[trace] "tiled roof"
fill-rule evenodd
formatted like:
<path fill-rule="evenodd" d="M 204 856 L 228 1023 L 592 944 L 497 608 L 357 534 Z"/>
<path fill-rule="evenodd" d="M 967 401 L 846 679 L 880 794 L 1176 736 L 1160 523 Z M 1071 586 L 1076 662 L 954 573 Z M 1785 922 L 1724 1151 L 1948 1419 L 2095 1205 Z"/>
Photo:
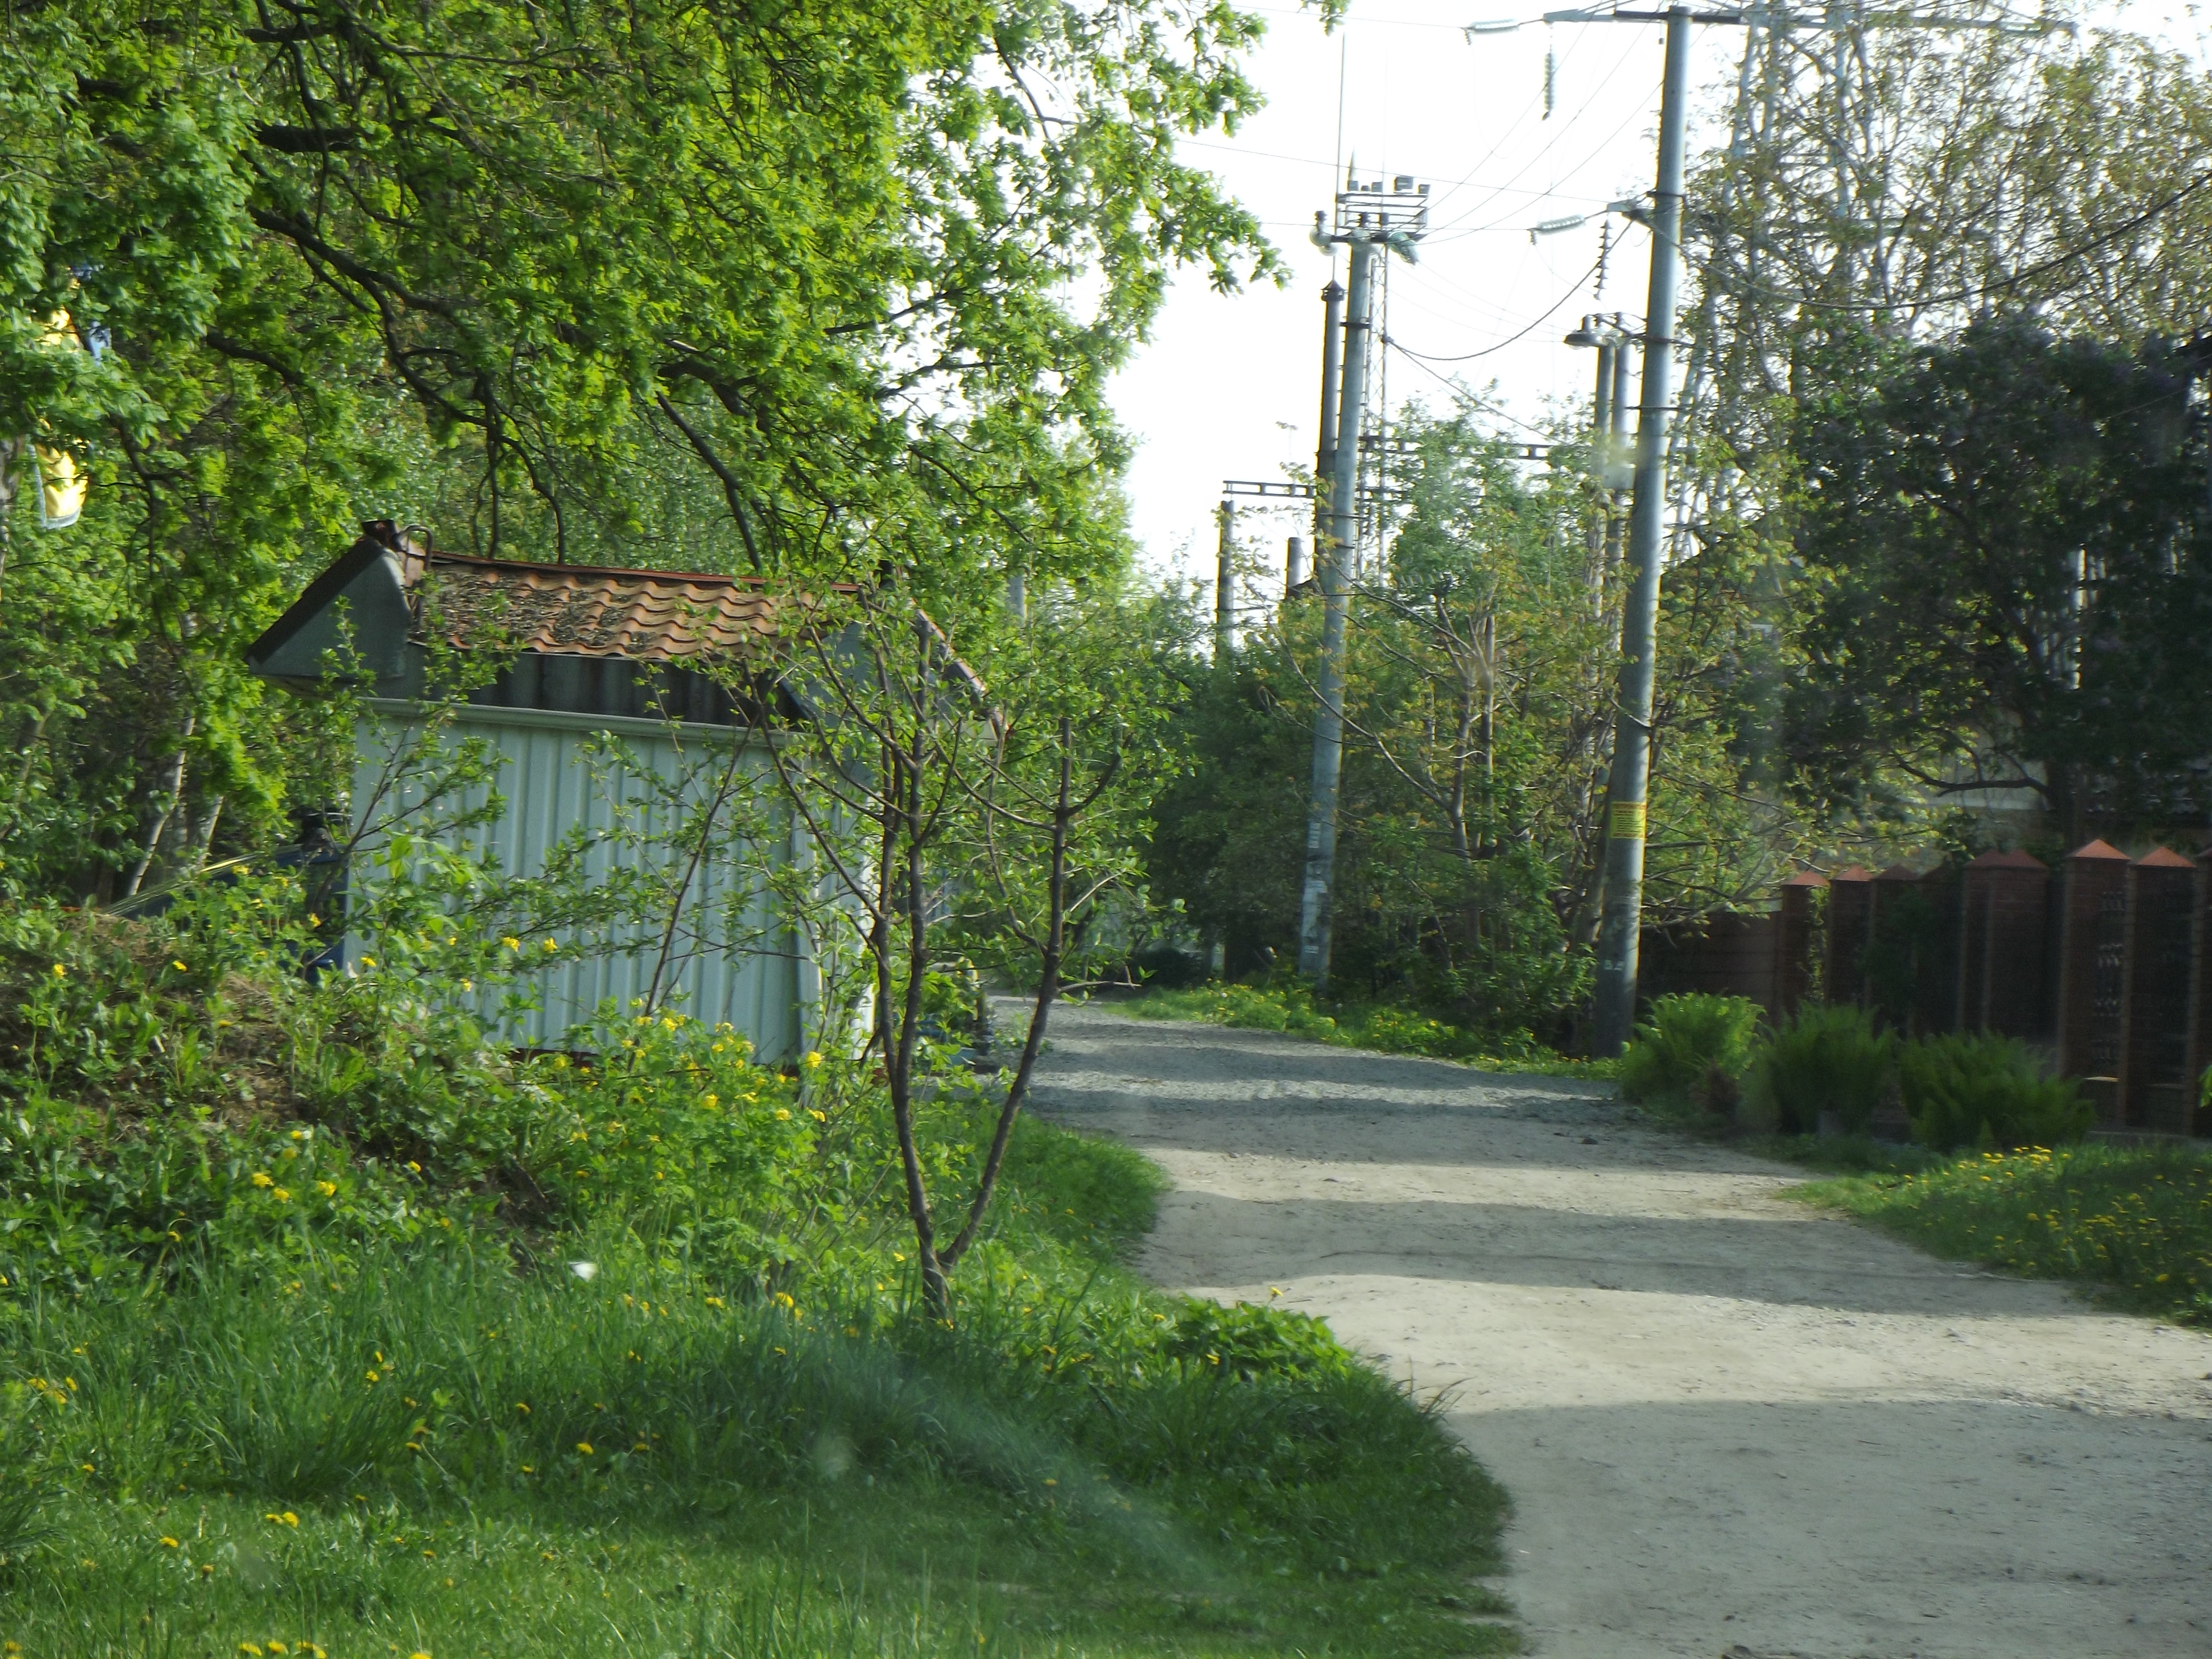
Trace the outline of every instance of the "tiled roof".
<path fill-rule="evenodd" d="M 611 657 L 651 661 L 675 661 L 737 652 L 775 635 L 779 601 L 757 578 L 494 561 L 432 551 L 407 558 L 409 583 L 419 627 L 434 616 L 440 632 L 456 647 L 498 642 L 547 655 Z"/>

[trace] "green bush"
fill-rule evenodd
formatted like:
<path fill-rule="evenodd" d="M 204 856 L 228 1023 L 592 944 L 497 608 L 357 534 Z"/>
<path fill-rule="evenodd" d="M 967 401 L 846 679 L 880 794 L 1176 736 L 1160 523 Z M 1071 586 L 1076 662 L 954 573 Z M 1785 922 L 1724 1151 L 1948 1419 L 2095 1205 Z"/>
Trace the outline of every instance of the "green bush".
<path fill-rule="evenodd" d="M 2056 1146 L 2081 1139 L 2094 1120 L 2094 1111 L 2071 1080 L 2045 1075 L 2031 1054 L 2015 1040 L 1992 1036 L 1962 1034 L 1920 1039 L 1905 1046 L 1899 1058 L 1904 1098 L 1917 1140 L 1942 1151 L 1973 1146 L 2007 1150 L 2032 1146 Z"/>
<path fill-rule="evenodd" d="M 1856 1006 L 1807 1005 L 1773 1034 L 1753 1065 L 1744 1115 L 1752 1127 L 1784 1134 L 1815 1133 L 1822 1113 L 1836 1113 L 1846 1134 L 1863 1135 L 1869 1132 L 1875 1112 L 1896 1074 L 1896 1044 L 1893 1037 L 1876 1030 L 1866 1012 Z"/>
<path fill-rule="evenodd" d="M 1751 1062 L 1760 1030 L 1760 1008 L 1747 998 L 1680 993 L 1657 999 L 1622 1056 L 1620 1073 L 1623 1097 L 1634 1102 L 1690 1097 L 1694 1091 L 1711 1090 L 1719 1079 L 1740 1079 Z"/>

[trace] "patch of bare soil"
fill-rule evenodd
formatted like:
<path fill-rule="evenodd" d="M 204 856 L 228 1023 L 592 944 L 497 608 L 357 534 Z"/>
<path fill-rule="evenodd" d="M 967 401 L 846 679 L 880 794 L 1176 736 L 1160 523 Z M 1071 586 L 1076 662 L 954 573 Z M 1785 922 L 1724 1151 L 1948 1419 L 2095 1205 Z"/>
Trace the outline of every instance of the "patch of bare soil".
<path fill-rule="evenodd" d="M 1229 1301 L 1283 1296 L 1419 1389 L 1447 1394 L 1449 1422 L 1515 1499 L 1507 1581 L 1536 1651 L 1581 1659 L 1735 1655 L 1762 1659 L 2053 1659 L 2212 1655 L 2212 1336 L 2099 1310 L 2062 1288 L 1955 1265 L 1775 1195 L 1797 1172 L 1638 1126 L 1601 1085 L 1489 1076 L 1446 1064 L 1338 1050 L 1283 1037 L 1066 1007 L 1054 1012 L 1039 1106 L 1063 1123 L 1116 1135 L 1156 1158 L 1175 1181 L 1142 1265 L 1159 1285 Z"/>

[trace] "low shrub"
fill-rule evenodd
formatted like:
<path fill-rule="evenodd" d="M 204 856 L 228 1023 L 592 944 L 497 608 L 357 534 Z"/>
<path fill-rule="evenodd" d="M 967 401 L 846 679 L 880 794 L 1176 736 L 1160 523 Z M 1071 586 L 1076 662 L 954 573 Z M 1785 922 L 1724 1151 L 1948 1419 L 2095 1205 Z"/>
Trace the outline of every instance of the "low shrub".
<path fill-rule="evenodd" d="M 1893 1037 L 1876 1030 L 1866 1012 L 1856 1006 L 1807 1005 L 1772 1034 L 1751 1067 L 1743 1115 L 1749 1127 L 1784 1134 L 1815 1133 L 1822 1113 L 1835 1113 L 1846 1135 L 1866 1135 L 1885 1094 L 1894 1085 L 1898 1046 Z"/>
<path fill-rule="evenodd" d="M 2025 1046 L 2012 1039 L 1987 1035 L 1961 1034 L 1918 1039 L 1902 1048 L 1899 1062 L 1904 1100 L 1917 1140 L 1942 1151 L 1976 1146 L 2007 1150 L 2028 1146 L 2053 1147 L 2081 1139 L 2094 1121 L 2094 1111 L 2071 1080 L 2045 1075 Z"/>
<path fill-rule="evenodd" d="M 1679 994 L 1657 999 L 1622 1055 L 1620 1070 L 1622 1095 L 1632 1102 L 1706 1097 L 1741 1079 L 1751 1062 L 1760 1030 L 1760 1009 L 1748 999 L 1699 994 Z"/>

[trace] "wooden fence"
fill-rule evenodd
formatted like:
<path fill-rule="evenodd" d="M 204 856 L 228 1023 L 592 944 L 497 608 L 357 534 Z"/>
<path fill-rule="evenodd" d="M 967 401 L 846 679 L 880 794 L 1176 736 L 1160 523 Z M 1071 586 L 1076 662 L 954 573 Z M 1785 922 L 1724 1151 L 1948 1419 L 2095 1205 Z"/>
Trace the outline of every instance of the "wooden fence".
<path fill-rule="evenodd" d="M 2176 1133 L 2212 1133 L 2212 1112 L 2197 1109 L 2197 1089 L 2212 1058 L 2212 849 L 2192 860 L 2161 847 L 2135 859 L 2100 840 L 2071 853 L 2055 871 L 2026 853 L 1987 853 L 1964 865 L 1805 872 L 1782 884 L 1766 913 L 1716 916 L 1694 931 L 1647 930 L 1643 944 L 1642 995 L 1698 991 L 1748 996 L 1780 1019 L 1808 999 L 1863 1005 L 1890 1028 L 1911 1035 L 1964 1030 L 2011 1036 L 2045 1049 L 2059 1073 L 2081 1079 L 2106 1127 Z"/>

